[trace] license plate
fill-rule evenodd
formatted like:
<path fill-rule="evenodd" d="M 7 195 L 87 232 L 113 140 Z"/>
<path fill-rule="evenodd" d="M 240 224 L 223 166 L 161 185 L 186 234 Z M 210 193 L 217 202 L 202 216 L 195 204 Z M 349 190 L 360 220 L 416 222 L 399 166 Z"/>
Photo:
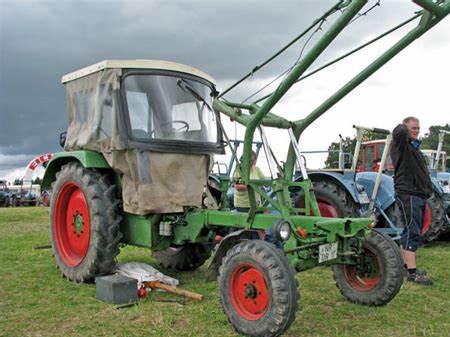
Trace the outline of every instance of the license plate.
<path fill-rule="evenodd" d="M 319 246 L 319 258 L 318 262 L 321 263 L 327 261 L 332 260 L 337 258 L 337 250 L 338 246 L 337 241 L 336 243 L 324 244 Z"/>

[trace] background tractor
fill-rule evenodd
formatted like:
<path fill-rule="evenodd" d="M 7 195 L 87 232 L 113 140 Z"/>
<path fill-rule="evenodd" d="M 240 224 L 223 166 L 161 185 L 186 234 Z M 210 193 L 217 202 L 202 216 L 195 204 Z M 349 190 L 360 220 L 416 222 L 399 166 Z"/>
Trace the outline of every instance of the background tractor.
<path fill-rule="evenodd" d="M 0 180 L 0 207 L 6 207 L 10 206 L 11 200 L 11 192 L 7 185 L 7 182 L 4 180 Z"/>
<path fill-rule="evenodd" d="M 450 167 L 448 164 L 448 158 L 447 153 L 443 150 L 445 142 L 445 135 L 450 135 L 450 131 L 446 130 L 439 130 L 438 139 L 438 144 L 436 150 L 424 150 L 422 151 L 428 161 L 431 174 L 432 178 L 435 178 L 441 184 L 443 192 L 442 196 L 444 207 L 446 210 L 448 221 L 450 221 Z"/>
<path fill-rule="evenodd" d="M 372 217 L 378 230 L 396 239 L 401 231 L 397 224 L 401 221 L 400 212 L 395 203 L 395 194 L 392 188 L 392 178 L 384 174 L 382 170 L 383 165 L 372 166 L 372 159 L 370 163 L 372 168 L 377 168 L 377 172 L 368 172 L 360 173 L 360 151 L 364 138 L 369 132 L 373 134 L 386 135 L 389 145 L 391 140 L 390 131 L 378 128 L 372 128 L 360 126 L 353 126 L 356 130 L 356 140 L 354 152 L 352 156 L 350 168 L 345 169 L 345 156 L 342 145 L 339 152 L 339 168 L 315 170 L 308 172 L 310 178 L 313 182 L 314 190 L 322 215 L 330 217 L 338 217 L 355 215 Z M 296 206 L 304 203 L 303 195 L 300 193 L 295 196 Z M 380 158 L 382 165 L 388 158 L 388 147 Z M 297 180 L 302 181 L 301 172 L 297 172 Z M 365 160 L 363 151 L 363 162 Z"/>
<path fill-rule="evenodd" d="M 300 134 L 315 120 L 397 54 L 432 27 L 450 12 L 450 0 L 438 4 L 424 0 L 420 2 L 424 9 L 398 28 L 420 17 L 419 25 L 362 71 L 315 110 L 302 119 L 288 120 L 271 112 L 272 108 L 360 11 L 368 2 L 364 0 L 339 1 L 297 38 L 316 28 L 332 15 L 338 16 L 327 30 L 291 68 L 279 86 L 261 102 L 248 104 L 232 102 L 222 97 L 243 80 L 219 94 L 212 77 L 197 69 L 172 62 L 143 60 L 105 61 L 66 75 L 61 80 L 66 85 L 69 122 L 63 152 L 55 154 L 47 166 L 43 182 L 44 189 L 52 186 L 50 213 L 52 247 L 56 262 L 65 277 L 76 282 L 90 282 L 97 276 L 113 272 L 120 245 L 125 244 L 149 248 L 160 263 L 177 270 L 194 270 L 209 258 L 216 234 L 225 229 L 234 229 L 220 243 L 211 259 L 208 269 L 210 274 L 217 277 L 221 303 L 228 320 L 239 333 L 250 336 L 278 336 L 288 329 L 295 318 L 299 297 L 294 273 L 320 265 L 332 265 L 337 287 L 348 300 L 355 303 L 374 306 L 386 304 L 396 296 L 403 282 L 403 263 L 398 247 L 384 234 L 371 230 L 372 218 L 322 218 L 298 145 Z M 226 194 L 222 192 L 220 200 L 214 200 L 208 182 L 213 156 L 224 152 L 224 148 L 235 151 L 220 120 L 225 115 L 246 127 L 240 171 L 240 183 L 246 186 L 251 206 L 248 212 L 235 212 L 226 207 Z M 265 136 L 263 142 L 276 166 L 274 179 L 250 180 L 250 164 L 253 140 L 257 129 L 263 134 L 266 126 L 286 131 L 291 140 L 286 160 L 281 165 L 276 159 Z M 301 188 L 305 201 L 303 207 L 292 207 L 290 188 Z M 295 162 L 302 171 L 303 181 L 293 181 Z M 244 79 L 249 77 L 263 66 L 256 66 Z M 262 205 L 256 204 L 256 194 L 264 201 Z M 272 195 L 268 194 L 260 187 L 270 188 Z"/>
<path fill-rule="evenodd" d="M 448 216 L 450 215 L 450 192 L 446 187 L 450 178 L 447 173 L 443 172 L 439 176 L 437 171 L 433 165 L 436 165 L 436 161 L 429 160 L 430 176 L 433 188 L 433 194 L 427 201 L 424 227 L 428 229 L 425 234 L 426 241 L 432 241 L 448 230 L 449 224 Z M 375 173 L 369 172 L 376 168 L 385 172 L 385 184 L 384 188 L 386 197 L 381 201 L 393 215 L 394 219 L 398 211 L 394 211 L 398 208 L 395 202 L 395 191 L 392 176 L 394 172 L 394 168 L 389 153 L 389 146 L 386 146 L 386 140 L 377 140 L 373 141 L 362 143 L 362 164 L 359 169 L 358 177 L 361 179 L 366 179 Z M 388 157 L 385 163 L 380 162 L 382 154 L 386 153 Z"/>

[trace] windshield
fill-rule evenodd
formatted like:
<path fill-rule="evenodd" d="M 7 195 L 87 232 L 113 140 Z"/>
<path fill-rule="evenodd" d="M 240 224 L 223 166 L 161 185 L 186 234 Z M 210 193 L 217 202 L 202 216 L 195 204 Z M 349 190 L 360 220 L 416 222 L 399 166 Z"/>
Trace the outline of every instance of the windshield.
<path fill-rule="evenodd" d="M 216 116 L 211 109 L 212 103 L 212 89 L 204 83 L 183 77 L 145 74 L 128 75 L 124 81 L 126 99 L 129 115 L 132 137 L 139 140 L 176 140 L 197 142 L 218 143 Z"/>

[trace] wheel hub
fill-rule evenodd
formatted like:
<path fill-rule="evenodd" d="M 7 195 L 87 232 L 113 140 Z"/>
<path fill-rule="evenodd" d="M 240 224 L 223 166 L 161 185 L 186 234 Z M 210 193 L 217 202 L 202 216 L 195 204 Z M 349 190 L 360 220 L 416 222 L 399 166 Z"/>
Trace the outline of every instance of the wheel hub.
<path fill-rule="evenodd" d="M 370 291 L 375 288 L 381 279 L 381 270 L 380 263 L 376 255 L 368 250 L 364 250 L 364 254 L 361 255 L 357 264 L 355 265 L 344 265 L 344 274 L 350 286 L 355 289 L 361 291 Z"/>
<path fill-rule="evenodd" d="M 75 233 L 78 237 L 83 233 L 84 223 L 82 214 L 77 211 L 76 211 L 74 215 L 74 219 L 72 225 L 73 225 L 75 230 L 74 235 Z"/>
<path fill-rule="evenodd" d="M 270 301 L 270 293 L 271 291 L 268 286 L 263 271 L 253 265 L 245 264 L 237 267 L 233 272 L 230 281 L 230 295 L 231 301 L 237 313 L 245 319 L 253 321 L 262 318 L 266 313 L 269 307 Z"/>
<path fill-rule="evenodd" d="M 257 295 L 257 290 L 253 284 L 249 284 L 251 285 L 247 285 L 245 289 L 245 298 L 255 299 L 256 298 L 258 294 Z"/>

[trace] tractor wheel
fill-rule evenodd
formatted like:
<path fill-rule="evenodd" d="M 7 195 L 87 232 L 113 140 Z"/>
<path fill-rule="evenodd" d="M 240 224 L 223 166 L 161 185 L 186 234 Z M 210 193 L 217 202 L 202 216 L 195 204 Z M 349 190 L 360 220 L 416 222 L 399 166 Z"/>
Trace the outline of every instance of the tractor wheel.
<path fill-rule="evenodd" d="M 446 229 L 446 225 L 447 223 L 446 218 L 446 214 L 442 197 L 435 193 L 431 196 L 427 201 L 428 210 L 426 210 L 425 215 L 425 221 L 430 221 L 429 227 L 427 231 L 424 236 L 424 241 L 429 242 L 433 241 L 439 237 Z M 426 220 L 428 216 L 429 220 Z M 429 214 L 426 213 L 429 212 Z"/>
<path fill-rule="evenodd" d="M 278 336 L 287 330 L 295 318 L 299 297 L 294 271 L 283 252 L 272 244 L 261 240 L 249 240 L 237 244 L 228 251 L 221 264 L 218 281 L 222 306 L 228 319 L 238 333 L 249 336 Z"/>
<path fill-rule="evenodd" d="M 5 199 L 3 205 L 5 208 L 10 206 L 10 201 L 9 197 L 5 197 Z"/>
<path fill-rule="evenodd" d="M 337 183 L 330 180 L 326 180 L 324 181 L 313 181 L 314 193 L 316 197 L 321 215 L 324 217 L 337 217 L 341 218 L 358 216 L 357 205 L 349 194 Z M 300 208 L 304 207 L 304 196 L 301 191 L 294 199 L 295 207 Z"/>
<path fill-rule="evenodd" d="M 50 206 L 51 221 L 50 228 L 52 247 L 57 266 L 61 269 L 63 275 L 70 280 L 78 282 L 87 282 L 93 280 L 96 276 L 110 273 L 115 268 L 115 259 L 119 252 L 119 242 L 121 238 L 120 227 L 121 217 L 119 207 L 119 201 L 116 196 L 115 186 L 109 182 L 108 176 L 93 170 L 84 168 L 78 163 L 72 162 L 63 166 L 56 176 L 56 180 L 53 185 Z"/>
<path fill-rule="evenodd" d="M 355 265 L 340 264 L 333 266 L 334 277 L 336 285 L 344 296 L 351 302 L 364 305 L 375 306 L 379 306 L 384 305 L 393 299 L 399 291 L 403 282 L 403 260 L 398 246 L 385 234 L 373 230 L 367 238 L 362 242 L 363 252 Z"/>
<path fill-rule="evenodd" d="M 19 206 L 17 199 L 17 197 L 15 196 L 12 197 L 11 205 L 12 207 L 16 207 Z"/>
<path fill-rule="evenodd" d="M 152 256 L 157 259 L 161 266 L 167 269 L 172 269 L 180 271 L 187 271 L 194 270 L 203 265 L 210 256 L 212 251 L 212 245 L 208 245 L 196 243 L 194 244 L 188 244 L 181 246 L 174 246 L 158 251 L 152 252 Z"/>

